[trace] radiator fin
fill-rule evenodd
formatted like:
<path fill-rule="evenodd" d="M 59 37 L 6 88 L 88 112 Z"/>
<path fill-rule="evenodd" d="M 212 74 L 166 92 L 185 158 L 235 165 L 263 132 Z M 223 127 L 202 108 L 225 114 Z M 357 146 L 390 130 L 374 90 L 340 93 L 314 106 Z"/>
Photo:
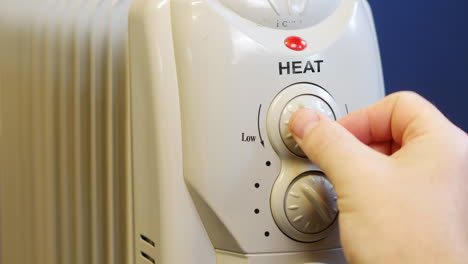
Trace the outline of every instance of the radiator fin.
<path fill-rule="evenodd" d="M 30 263 L 47 264 L 72 264 L 133 263 L 133 242 L 132 228 L 130 132 L 127 43 L 127 17 L 132 0 L 0 0 L 0 264 Z"/>

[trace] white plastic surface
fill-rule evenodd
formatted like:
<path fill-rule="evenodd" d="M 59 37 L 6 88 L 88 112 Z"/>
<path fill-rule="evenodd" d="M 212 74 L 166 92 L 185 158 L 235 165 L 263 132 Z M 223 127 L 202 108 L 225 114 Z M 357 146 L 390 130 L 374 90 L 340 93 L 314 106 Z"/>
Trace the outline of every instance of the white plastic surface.
<path fill-rule="evenodd" d="M 171 1 L 159 0 L 150 1 L 144 0 L 136 0 L 132 6 L 129 22 L 129 36 L 131 68 L 132 127 L 133 155 L 134 199 L 135 263 L 150 263 L 141 253 L 148 253 L 158 264 L 191 263 L 216 264 L 215 253 L 190 197 L 183 179 L 182 148 L 179 97 L 171 25 Z M 153 247 L 144 241 L 139 235 L 145 235 L 155 242 Z"/>
<path fill-rule="evenodd" d="M 335 249 L 333 250 L 328 250 L 312 252 L 280 252 L 261 254 L 242 254 L 217 250 L 217 264 L 290 264 L 335 264 L 346 263 L 343 253 L 340 249 Z"/>
<path fill-rule="evenodd" d="M 287 30 L 292 30 L 310 27 L 319 23 L 332 14 L 343 0 L 260 0 L 256 1 L 248 0 L 218 0 L 223 4 L 241 16 L 260 25 L 272 28 Z"/>

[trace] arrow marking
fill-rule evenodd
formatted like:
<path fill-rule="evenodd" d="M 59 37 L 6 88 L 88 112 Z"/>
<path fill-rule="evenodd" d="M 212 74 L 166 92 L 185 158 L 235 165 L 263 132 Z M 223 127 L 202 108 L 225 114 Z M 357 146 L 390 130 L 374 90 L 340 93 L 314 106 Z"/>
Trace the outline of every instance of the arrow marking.
<path fill-rule="evenodd" d="M 257 121 L 258 125 L 257 123 L 259 138 L 260 136 L 260 143 L 261 143 L 263 147 L 265 147 L 263 139 L 261 134 L 260 125 L 260 117 L 262 105 L 260 104 L 258 112 L 258 123 Z"/>

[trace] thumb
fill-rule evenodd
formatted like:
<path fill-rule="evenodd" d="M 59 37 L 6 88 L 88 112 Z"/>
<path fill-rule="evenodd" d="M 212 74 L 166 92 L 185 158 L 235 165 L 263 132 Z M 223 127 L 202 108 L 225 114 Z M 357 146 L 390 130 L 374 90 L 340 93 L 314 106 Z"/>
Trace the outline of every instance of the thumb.
<path fill-rule="evenodd" d="M 351 182 L 351 174 L 356 175 L 354 172 L 359 171 L 367 171 L 370 166 L 374 167 L 379 165 L 375 162 L 382 162 L 382 155 L 376 152 L 361 142 L 352 134 L 346 129 L 336 122 L 331 120 L 320 113 L 309 109 L 304 109 L 295 113 L 290 120 L 290 130 L 298 144 L 311 161 L 324 171 L 337 189 Z"/>

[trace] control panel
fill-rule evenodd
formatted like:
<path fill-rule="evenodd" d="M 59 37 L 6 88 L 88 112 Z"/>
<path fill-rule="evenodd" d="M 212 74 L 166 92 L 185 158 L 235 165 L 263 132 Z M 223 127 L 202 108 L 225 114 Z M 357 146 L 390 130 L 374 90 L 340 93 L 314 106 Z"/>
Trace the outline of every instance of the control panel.
<path fill-rule="evenodd" d="M 271 202 L 271 209 L 278 227 L 288 236 L 298 241 L 305 242 L 313 242 L 324 238 L 334 225 L 338 212 L 336 202 L 337 198 L 332 185 L 321 171 L 312 165 L 295 141 L 289 130 L 289 121 L 293 113 L 302 108 L 313 109 L 320 112 L 329 118 L 335 120 L 341 116 L 340 112 L 335 100 L 324 88 L 312 83 L 299 83 L 290 86 L 281 91 L 274 99 L 269 110 L 267 120 L 268 135 L 275 151 L 281 157 L 282 168 L 279 176 L 273 187 Z"/>

